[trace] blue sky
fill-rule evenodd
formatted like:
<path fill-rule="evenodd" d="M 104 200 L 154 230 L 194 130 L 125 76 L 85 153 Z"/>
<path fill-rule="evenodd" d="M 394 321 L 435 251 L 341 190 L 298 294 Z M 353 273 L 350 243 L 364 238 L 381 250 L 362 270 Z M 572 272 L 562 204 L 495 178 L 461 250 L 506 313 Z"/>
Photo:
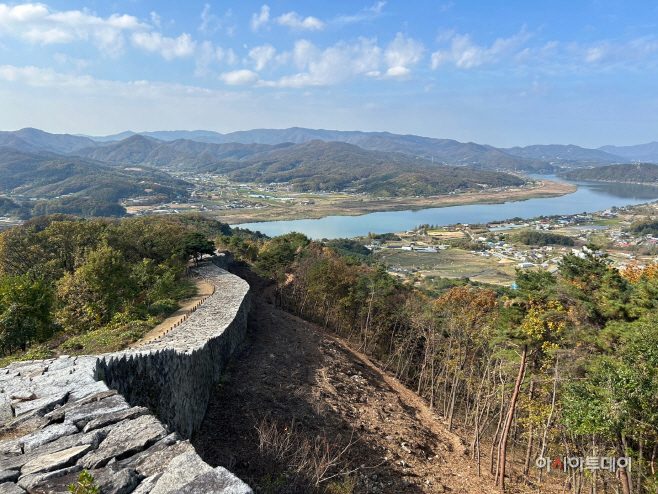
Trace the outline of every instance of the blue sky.
<path fill-rule="evenodd" d="M 559 143 L 595 147 L 606 144 L 634 144 L 657 140 L 658 4 L 650 1 L 397 1 L 273 1 L 243 2 L 122 0 L 111 2 L 0 3 L 0 130 L 32 126 L 49 131 L 101 135 L 123 131 L 205 129 L 226 132 L 256 128 L 304 127 L 349 130 L 391 131 L 505 146 Z"/>

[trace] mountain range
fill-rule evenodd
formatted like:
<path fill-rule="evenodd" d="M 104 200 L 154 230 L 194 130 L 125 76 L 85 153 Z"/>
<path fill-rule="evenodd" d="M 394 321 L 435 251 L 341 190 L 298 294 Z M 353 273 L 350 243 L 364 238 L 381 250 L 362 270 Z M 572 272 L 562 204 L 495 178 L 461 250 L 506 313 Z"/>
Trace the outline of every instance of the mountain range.
<path fill-rule="evenodd" d="M 95 141 L 86 137 L 64 134 L 51 134 L 38 129 L 30 128 L 25 128 L 17 131 L 0 131 L 0 146 L 6 146 L 25 151 L 48 151 L 58 153 L 67 153 L 91 146 L 92 147 L 97 145 Z"/>
<path fill-rule="evenodd" d="M 449 139 L 439 139 L 410 135 L 403 135 L 383 132 L 339 131 L 294 127 L 287 129 L 259 129 L 223 134 L 206 130 L 140 132 L 139 135 L 165 141 L 187 140 L 217 144 L 235 143 L 276 145 L 286 143 L 298 144 L 314 140 L 346 142 L 369 150 L 380 151 L 393 151 L 422 157 L 450 165 L 513 171 L 524 171 L 542 173 L 552 173 L 563 167 L 570 168 L 622 162 L 639 159 L 650 162 L 658 162 L 658 143 L 624 147 L 606 146 L 596 149 L 590 149 L 572 145 L 536 145 L 523 147 L 501 148 L 475 143 L 463 143 Z M 137 133 L 130 131 L 119 134 L 100 137 L 84 136 L 99 144 L 117 142 Z"/>
<path fill-rule="evenodd" d="M 501 148 L 469 142 L 463 143 L 449 139 L 439 139 L 410 135 L 402 135 L 383 132 L 339 131 L 293 127 L 288 129 L 257 129 L 223 134 L 206 130 L 184 131 L 127 132 L 106 136 L 90 136 L 48 133 L 37 129 L 27 128 L 16 131 L 0 131 L 0 145 L 28 151 L 48 151 L 60 153 L 76 152 L 86 148 L 100 147 L 113 144 L 135 135 L 141 135 L 158 141 L 177 142 L 171 147 L 195 155 L 208 154 L 219 159 L 240 158 L 241 148 L 236 144 L 259 144 L 266 145 L 297 144 L 315 140 L 345 142 L 373 151 L 391 151 L 423 157 L 443 164 L 509 171 L 548 173 L 559 171 L 558 167 L 574 168 L 632 161 L 658 162 L 658 142 L 631 146 L 603 146 L 597 149 L 590 149 L 572 145 L 535 145 L 523 147 Z M 233 144 L 234 149 L 224 148 L 203 147 L 202 143 L 209 144 Z M 256 148 L 247 148 L 242 157 L 254 154 Z M 263 146 L 260 151 L 267 150 Z"/>
<path fill-rule="evenodd" d="M 379 196 L 419 196 L 441 194 L 457 190 L 521 185 L 524 181 L 509 172 L 553 173 L 625 163 L 633 160 L 658 161 L 658 142 L 635 146 L 604 146 L 598 149 L 588 149 L 573 145 L 538 145 L 505 149 L 476 143 L 381 132 L 337 131 L 294 127 L 289 129 L 260 129 L 222 134 L 210 131 L 165 131 L 137 133 L 129 132 L 102 137 L 49 133 L 33 128 L 0 132 L 0 193 L 62 201 L 62 195 L 106 205 L 116 204 L 120 199 L 143 195 L 145 190 L 164 197 L 186 196 L 188 183 L 172 177 L 168 172 L 223 173 L 232 180 L 264 183 L 287 182 L 304 191 L 347 189 Z"/>
<path fill-rule="evenodd" d="M 634 161 L 649 162 L 658 163 L 658 142 L 655 141 L 650 143 L 631 146 L 602 146 L 599 150 L 618 155 Z"/>
<path fill-rule="evenodd" d="M 398 152 L 368 150 L 346 142 L 314 140 L 297 144 L 283 143 L 274 145 L 229 143 L 223 144 L 204 143 L 185 139 L 166 141 L 140 135 L 134 135 L 121 141 L 102 146 L 85 148 L 72 153 L 77 156 L 113 164 L 128 164 L 153 167 L 168 171 L 209 172 L 224 174 L 235 181 L 268 183 L 275 182 L 289 182 L 298 190 L 306 191 L 351 189 L 381 196 L 436 195 L 459 189 L 479 188 L 479 184 L 490 186 L 502 186 L 521 185 L 524 181 L 508 174 L 443 165 L 420 157 Z"/>
<path fill-rule="evenodd" d="M 611 165 L 595 168 L 589 168 L 577 169 L 561 174 L 564 178 L 576 180 L 623 183 L 631 183 L 650 184 L 655 185 L 658 181 L 658 165 L 649 163 L 628 163 L 626 164 Z"/>

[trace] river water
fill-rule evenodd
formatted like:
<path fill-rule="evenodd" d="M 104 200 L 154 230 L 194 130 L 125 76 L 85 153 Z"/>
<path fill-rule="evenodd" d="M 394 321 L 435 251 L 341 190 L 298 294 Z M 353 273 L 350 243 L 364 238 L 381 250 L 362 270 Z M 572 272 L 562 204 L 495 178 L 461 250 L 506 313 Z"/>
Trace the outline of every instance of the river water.
<path fill-rule="evenodd" d="M 317 219 L 248 223 L 239 225 L 240 227 L 260 231 L 270 236 L 277 236 L 294 231 L 306 234 L 309 238 L 347 238 L 366 235 L 370 232 L 383 233 L 409 230 L 420 224 L 447 225 L 457 223 L 482 223 L 519 217 L 528 219 L 533 217 L 598 211 L 620 206 L 633 205 L 658 200 L 658 187 L 632 184 L 619 184 L 572 181 L 549 175 L 536 175 L 532 177 L 576 184 L 579 189 L 575 192 L 561 197 L 532 199 L 501 204 L 480 204 L 388 212 L 380 212 L 357 216 L 333 216 Z"/>

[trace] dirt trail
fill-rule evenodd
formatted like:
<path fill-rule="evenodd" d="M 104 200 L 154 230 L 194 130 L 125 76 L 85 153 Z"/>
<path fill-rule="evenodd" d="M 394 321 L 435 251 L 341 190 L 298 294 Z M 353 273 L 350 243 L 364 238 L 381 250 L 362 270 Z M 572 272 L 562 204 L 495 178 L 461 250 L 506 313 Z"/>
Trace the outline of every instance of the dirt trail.
<path fill-rule="evenodd" d="M 250 314 L 250 327 L 246 340 L 236 352 L 224 373 L 222 383 L 213 389 L 204 423 L 193 441 L 198 452 L 208 463 L 229 468 L 259 492 L 305 492 L 286 488 L 285 481 L 276 476 L 282 472 L 273 468 L 274 459 L 258 453 L 259 436 L 256 427 L 263 417 L 289 427 L 296 423 L 295 434 L 305 435 L 312 441 L 321 437 L 333 444 L 352 442 L 342 458 L 354 470 L 355 493 L 442 493 L 486 493 L 497 492 L 490 478 L 477 478 L 477 466 L 459 437 L 446 431 L 443 424 L 418 396 L 372 364 L 365 356 L 351 350 L 340 340 L 324 332 L 319 328 L 276 308 L 273 303 L 273 287 L 247 270 L 235 272 L 251 284 L 253 295 L 253 308 Z"/>
<path fill-rule="evenodd" d="M 195 278 L 193 281 L 197 288 L 197 294 L 190 298 L 180 302 L 181 308 L 172 314 L 161 323 L 152 329 L 140 340 L 130 345 L 131 348 L 150 342 L 167 333 L 176 323 L 181 322 L 186 314 L 195 306 L 213 293 L 213 286 L 205 281 L 201 278 Z"/>

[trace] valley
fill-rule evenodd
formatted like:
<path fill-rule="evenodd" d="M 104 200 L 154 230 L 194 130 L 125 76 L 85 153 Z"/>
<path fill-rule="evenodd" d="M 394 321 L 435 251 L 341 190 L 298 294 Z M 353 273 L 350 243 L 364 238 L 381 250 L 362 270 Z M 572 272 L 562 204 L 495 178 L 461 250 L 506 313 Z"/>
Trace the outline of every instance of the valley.
<path fill-rule="evenodd" d="M 291 186 L 276 184 L 265 185 L 250 183 L 233 183 L 220 176 L 210 175 L 179 175 L 196 186 L 189 201 L 143 206 L 127 200 L 122 203 L 130 214 L 177 214 L 195 212 L 232 224 L 273 221 L 323 218 L 329 216 L 356 216 L 377 212 L 411 210 L 472 204 L 492 204 L 531 199 L 555 197 L 572 193 L 576 190 L 576 185 L 548 180 L 532 180 L 518 187 L 495 187 L 472 191 L 423 197 L 379 197 L 368 194 L 352 192 L 331 192 L 309 193 L 293 192 Z"/>

